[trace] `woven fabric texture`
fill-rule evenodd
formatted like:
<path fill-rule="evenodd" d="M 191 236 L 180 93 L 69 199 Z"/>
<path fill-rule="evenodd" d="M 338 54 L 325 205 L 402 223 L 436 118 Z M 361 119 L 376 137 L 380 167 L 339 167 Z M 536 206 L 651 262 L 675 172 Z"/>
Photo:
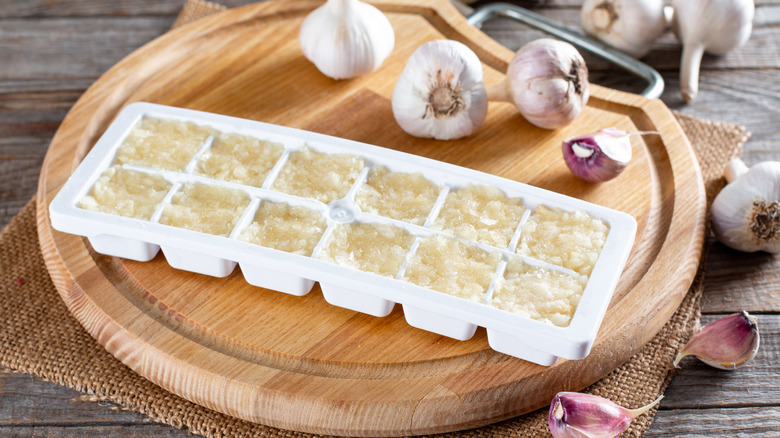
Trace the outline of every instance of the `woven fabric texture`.
<path fill-rule="evenodd" d="M 166 391 L 135 373 L 112 356 L 86 332 L 69 312 L 52 283 L 43 261 L 39 246 L 34 201 L 29 202 L 0 235 L 0 366 L 35 375 L 41 379 L 83 391 L 96 401 L 110 401 L 147 416 L 152 420 L 209 437 L 313 437 L 313 435 L 277 429 L 233 418 L 199 406 Z M 677 351 L 698 326 L 703 273 L 702 267 L 678 310 L 660 332 L 637 355 L 585 391 L 609 398 L 622 405 L 633 408 L 649 403 L 663 393 L 673 374 L 672 362 Z M 724 163 L 738 155 L 748 136 L 744 128 L 736 125 L 706 121 L 676 113 L 676 117 L 692 144 L 700 163 L 709 203 L 724 183 L 721 173 Z M 542 410 L 481 428 L 441 435 L 455 437 L 549 437 L 546 409 Z M 224 6 L 200 0 L 188 0 L 175 24 L 181 25 L 212 13 L 224 10 Z M 641 437 L 649 429 L 654 411 L 635 420 L 623 437 Z"/>

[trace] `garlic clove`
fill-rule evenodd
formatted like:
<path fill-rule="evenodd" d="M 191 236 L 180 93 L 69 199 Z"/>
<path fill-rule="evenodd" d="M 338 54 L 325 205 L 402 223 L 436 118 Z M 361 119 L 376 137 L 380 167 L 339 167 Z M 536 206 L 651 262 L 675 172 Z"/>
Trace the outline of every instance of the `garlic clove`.
<path fill-rule="evenodd" d="M 711 205 L 711 221 L 713 232 L 720 242 L 734 249 L 745 252 L 764 251 L 775 254 L 780 253 L 780 162 L 763 162 L 748 168 L 740 159 L 734 159 L 726 167 L 727 184 L 718 194 Z"/>
<path fill-rule="evenodd" d="M 483 76 L 482 65 L 476 54 L 464 44 L 451 40 L 434 40 L 421 45 L 411 55 L 404 69 L 396 83 L 392 97 L 392 108 L 395 119 L 402 129 L 413 136 L 449 140 L 465 137 L 476 131 L 483 123 L 487 114 L 487 96 L 485 87 L 482 81 Z"/>
<path fill-rule="evenodd" d="M 299 38 L 303 54 L 309 60 L 326 76 L 336 79 L 348 79 L 367 74 L 376 70 L 392 52 L 395 41 L 394 32 L 391 24 L 385 15 L 375 7 L 357 0 L 329 0 L 324 4 L 317 8 L 306 17 L 301 27 Z"/>
<path fill-rule="evenodd" d="M 754 358 L 758 351 L 760 340 L 757 318 L 743 311 L 719 319 L 703 327 L 694 335 L 677 355 L 674 362 L 675 368 L 683 357 L 690 355 L 696 356 L 700 360 L 709 365 L 720 369 L 731 370 L 741 367 Z"/>
<path fill-rule="evenodd" d="M 699 73 L 701 60 L 704 53 L 722 55 L 745 44 L 750 36 L 755 9 L 753 0 L 672 0 L 673 13 L 672 22 L 672 29 L 683 45 L 680 75 L 681 94 L 685 101 L 690 102 L 694 100 L 698 92 Z"/>
<path fill-rule="evenodd" d="M 658 404 L 663 397 L 661 396 L 648 405 L 633 410 L 624 408 L 605 398 L 589 394 L 570 392 L 559 392 L 552 400 L 548 416 L 550 431 L 554 438 L 611 438 L 618 437 L 630 424 L 633 419 L 648 411 Z"/>
<path fill-rule="evenodd" d="M 632 152 L 630 138 L 630 133 L 614 128 L 607 128 L 592 133 L 568 138 L 563 141 L 562 148 L 564 160 L 570 171 L 583 180 L 594 183 L 603 182 L 614 178 L 622 172 L 632 157 Z"/>
<path fill-rule="evenodd" d="M 581 11 L 581 22 L 585 32 L 599 40 L 635 58 L 640 58 L 648 53 L 654 42 L 665 30 L 667 24 L 662 0 L 584 0 Z"/>

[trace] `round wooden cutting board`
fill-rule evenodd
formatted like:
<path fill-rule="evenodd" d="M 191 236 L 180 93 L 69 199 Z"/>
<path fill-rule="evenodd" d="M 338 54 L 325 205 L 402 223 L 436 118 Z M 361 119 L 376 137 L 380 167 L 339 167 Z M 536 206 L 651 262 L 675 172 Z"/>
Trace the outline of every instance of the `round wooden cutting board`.
<path fill-rule="evenodd" d="M 559 390 L 580 390 L 617 368 L 651 339 L 677 308 L 696 274 L 704 237 L 705 195 L 695 156 L 670 111 L 660 102 L 592 85 L 588 107 L 572 125 L 552 132 L 532 127 L 507 103 L 490 103 L 488 119 L 478 133 L 465 139 L 446 142 L 410 137 L 394 123 L 390 102 L 393 86 L 411 52 L 424 42 L 445 37 L 470 45 L 484 63 L 486 84 L 499 83 L 512 53 L 474 28 L 446 0 L 377 2 L 393 23 L 397 40 L 393 54 L 377 72 L 355 80 L 335 81 L 323 76 L 301 55 L 297 33 L 303 17 L 320 2 L 279 0 L 261 3 L 221 13 L 172 31 L 129 55 L 97 81 L 75 104 L 54 138 L 42 169 L 38 195 L 39 232 L 44 258 L 56 286 L 71 312 L 105 348 L 135 371 L 177 395 L 226 414 L 280 428 L 317 433 L 361 436 L 422 434 L 470 428 L 509 418 L 546 405 Z M 470 341 L 456 341 L 407 326 L 399 305 L 388 317 L 378 318 L 327 305 L 318 287 L 303 298 L 249 286 L 238 271 L 221 280 L 169 268 L 162 254 L 148 263 L 132 262 L 95 253 L 86 239 L 52 230 L 47 207 L 65 181 L 121 108 L 134 101 L 146 101 L 213 112 L 315 131 L 425 156 L 546 188 L 629 213 L 639 222 L 636 242 L 590 356 L 580 361 L 561 360 L 552 367 L 539 366 L 491 351 L 482 328 Z M 572 177 L 560 156 L 562 138 L 610 126 L 627 130 L 658 131 L 660 135 L 632 137 L 634 158 L 619 178 L 595 186 Z"/>

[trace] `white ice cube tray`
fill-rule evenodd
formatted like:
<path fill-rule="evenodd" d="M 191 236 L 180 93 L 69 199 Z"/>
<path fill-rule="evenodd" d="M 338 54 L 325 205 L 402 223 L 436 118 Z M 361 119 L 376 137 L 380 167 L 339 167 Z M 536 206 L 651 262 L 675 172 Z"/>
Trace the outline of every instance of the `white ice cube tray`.
<path fill-rule="evenodd" d="M 211 113 L 139 102 L 129 105 L 120 113 L 66 183 L 50 205 L 51 224 L 57 230 L 87 237 L 94 249 L 100 253 L 140 261 L 152 260 L 161 248 L 171 267 L 218 277 L 229 276 L 237 264 L 249 284 L 294 295 L 306 295 L 318 281 L 324 297 L 330 304 L 380 317 L 388 315 L 398 302 L 402 305 L 406 320 L 412 326 L 460 340 L 470 339 L 479 325 L 485 328 L 491 349 L 545 366 L 553 365 L 559 357 L 579 360 L 588 354 L 633 244 L 637 223 L 630 215 L 550 191 L 469 169 L 385 148 L 295 129 Z M 409 252 L 414 253 L 421 238 L 442 232 L 430 228 L 448 191 L 473 184 L 497 187 L 510 197 L 521 199 L 526 210 L 508 248 L 494 248 L 481 243 L 469 242 L 481 248 L 501 252 L 501 259 L 482 304 L 421 287 L 400 279 L 406 262 L 394 279 L 316 259 L 334 226 L 341 223 L 360 222 L 389 223 L 403 228 L 417 237 Z M 129 218 L 83 209 L 78 204 L 105 170 L 114 164 L 116 151 L 130 132 L 143 117 L 188 121 L 209 126 L 223 133 L 236 133 L 283 144 L 285 150 L 261 188 L 244 186 L 192 174 L 192 163 L 181 173 L 127 165 L 123 167 L 163 176 L 173 186 L 150 221 Z M 514 253 L 523 224 L 533 209 L 540 204 L 567 211 L 581 210 L 605 222 L 610 230 L 569 326 L 559 327 L 485 305 L 503 272 L 509 257 L 520 257 L 527 264 L 570 273 L 567 269 Z M 353 154 L 364 159 L 366 166 L 345 197 L 327 204 L 274 191 L 269 188 L 289 155 L 304 146 L 320 152 Z M 441 193 L 424 225 L 420 226 L 361 212 L 354 201 L 354 196 L 373 165 L 383 165 L 393 172 L 420 173 L 441 188 Z M 243 190 L 253 199 L 228 238 L 156 223 L 162 209 L 179 187 L 185 182 L 197 182 Z M 262 200 L 307 206 L 322 213 L 329 224 L 310 257 L 267 248 L 238 240 L 239 232 L 252 221 Z M 209 138 L 194 158 L 193 163 L 210 143 Z"/>

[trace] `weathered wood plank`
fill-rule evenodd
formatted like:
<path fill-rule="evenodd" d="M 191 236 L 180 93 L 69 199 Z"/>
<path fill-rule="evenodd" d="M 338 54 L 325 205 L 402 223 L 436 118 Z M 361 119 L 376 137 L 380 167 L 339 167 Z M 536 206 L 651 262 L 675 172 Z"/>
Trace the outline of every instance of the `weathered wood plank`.
<path fill-rule="evenodd" d="M 761 339 L 759 351 L 755 358 L 743 367 L 732 371 L 720 370 L 709 366 L 692 357 L 683 358 L 661 405 L 662 409 L 694 409 L 730 406 L 734 407 L 751 406 L 780 406 L 780 387 L 776 383 L 780 373 L 780 314 L 757 314 Z M 722 316 L 726 314 L 707 314 L 702 316 L 702 326 Z"/>
<path fill-rule="evenodd" d="M 126 410 L 111 402 L 101 401 L 94 397 L 86 395 L 79 391 L 48 382 L 41 381 L 30 375 L 0 370 L 0 436 L 9 426 L 40 425 L 59 426 L 130 424 L 149 424 L 153 423 L 146 416 Z"/>
<path fill-rule="evenodd" d="M 647 438 L 711 438 L 715 437 L 768 438 L 777 438 L 780 427 L 780 407 L 769 407 L 722 408 L 712 409 L 689 409 L 659 410 L 651 427 L 645 436 Z"/>
<path fill-rule="evenodd" d="M 22 78 L 13 78 L 4 80 L 0 80 L 0 105 L 5 106 L 7 102 L 13 98 L 12 96 L 24 93 L 28 93 L 32 95 L 50 92 L 59 92 L 57 93 L 70 92 L 80 96 L 96 79 L 89 77 L 84 78 L 42 78 L 38 79 Z M 31 59 L 28 57 L 22 62 L 44 62 L 41 60 Z"/>
<path fill-rule="evenodd" d="M 144 0 L 104 1 L 87 2 L 79 0 L 60 0 L 55 2 L 42 0 L 21 1 L 15 0 L 0 0 L 0 18 L 17 18 L 21 17 L 32 18 L 76 16 L 141 16 L 164 15 L 173 16 L 179 13 L 185 0 Z M 231 7 L 239 6 L 251 3 L 254 0 L 220 0 L 218 3 Z"/>
<path fill-rule="evenodd" d="M 174 18 L 167 17 L 141 17 L 55 18 L 32 22 L 22 19 L 5 19 L 0 26 L 0 57 L 4 62 L 0 63 L 0 80 L 17 79 L 65 78 L 70 77 L 80 78 L 87 77 L 95 78 L 137 48 L 168 30 Z"/>
<path fill-rule="evenodd" d="M 705 291 L 703 296 L 702 307 L 705 312 L 724 313 L 745 310 L 752 312 L 780 312 L 780 257 L 763 252 L 749 253 L 740 253 L 725 246 L 712 238 L 707 259 L 707 269 L 705 279 Z M 736 259 L 741 261 L 735 264 Z"/>
<path fill-rule="evenodd" d="M 743 69 L 724 71 L 702 71 L 699 94 L 693 103 L 683 103 L 679 90 L 679 78 L 676 72 L 664 72 L 665 89 L 661 99 L 672 109 L 700 118 L 744 125 L 752 134 L 746 150 L 753 147 L 754 142 L 776 142 L 780 139 L 780 133 L 777 129 L 777 120 L 780 120 L 780 108 L 777 104 L 780 99 L 780 81 L 778 81 L 778 70 L 774 69 L 761 70 Z M 628 84 L 641 89 L 644 85 L 641 80 L 613 74 L 609 76 L 604 74 L 593 81 L 602 85 L 620 89 L 630 88 Z M 778 149 L 769 143 L 756 147 L 760 149 Z"/>
<path fill-rule="evenodd" d="M 186 431 L 155 423 L 146 416 L 126 409 L 120 406 L 54 383 L 42 381 L 31 375 L 0 370 L 0 437 L 21 437 L 47 436 L 59 437 L 108 436 L 161 437 L 179 437 L 192 436 Z"/>
<path fill-rule="evenodd" d="M 115 15 L 122 16 L 145 15 L 176 15 L 185 1 L 182 0 L 130 0 L 119 2 L 85 2 L 77 0 L 62 0 L 54 2 L 48 1 L 28 1 L 0 0 L 0 18 L 31 18 L 38 19 L 46 17 L 87 16 L 100 16 Z"/>
<path fill-rule="evenodd" d="M 130 424 L 114 424 L 110 425 L 50 426 L 22 426 L 0 427 L 0 434 L 5 438 L 82 438 L 87 436 L 150 438 L 190 437 L 194 436 L 185 431 L 176 429 L 169 426 L 153 424 L 148 425 Z"/>
<path fill-rule="evenodd" d="M 39 139 L 46 139 L 46 144 L 71 107 L 82 93 L 84 89 L 72 89 L 70 90 L 59 90 L 34 92 L 30 91 L 0 93 L 0 154 L 5 155 L 12 155 L 38 153 L 45 152 L 46 147 L 39 149 L 30 147 L 31 144 L 37 144 Z"/>
<path fill-rule="evenodd" d="M 43 156 L 41 153 L 39 156 L 6 158 L 0 156 L 0 228 L 8 223 L 28 201 L 32 198 L 35 193 L 37 186 L 38 175 L 43 161 Z"/>
<path fill-rule="evenodd" d="M 27 87 L 23 83 L 15 82 L 22 91 L 12 92 L 13 86 L 6 82 L 0 81 L 0 226 L 4 226 L 35 193 L 40 168 L 52 137 L 70 108 L 83 92 L 83 88 L 66 86 L 64 90 L 34 91 L 33 87 L 40 86 L 35 82 Z"/>
<path fill-rule="evenodd" d="M 31 27 L 29 19 L 4 19 L 0 28 L 0 58 L 10 61 L 0 64 L 0 79 L 19 78 L 96 77 L 133 50 L 167 30 L 173 21 L 173 16 L 92 17 L 56 17 L 37 20 Z M 753 68 L 780 68 L 780 58 L 765 55 L 780 50 L 780 5 L 758 8 L 753 35 L 745 47 L 720 57 L 706 56 L 702 64 L 702 70 L 731 69 L 749 66 Z M 544 35 L 507 19 L 496 19 L 485 23 L 482 29 L 501 43 L 514 50 L 526 42 Z M 679 68 L 680 46 L 670 33 L 657 42 L 655 49 L 643 60 L 657 69 L 675 71 Z M 579 12 L 571 9 L 541 9 L 541 14 L 579 30 Z M 610 68 L 608 64 L 594 57 L 586 56 L 590 70 L 595 71 Z M 71 29 L 81 29 L 77 33 Z"/>

